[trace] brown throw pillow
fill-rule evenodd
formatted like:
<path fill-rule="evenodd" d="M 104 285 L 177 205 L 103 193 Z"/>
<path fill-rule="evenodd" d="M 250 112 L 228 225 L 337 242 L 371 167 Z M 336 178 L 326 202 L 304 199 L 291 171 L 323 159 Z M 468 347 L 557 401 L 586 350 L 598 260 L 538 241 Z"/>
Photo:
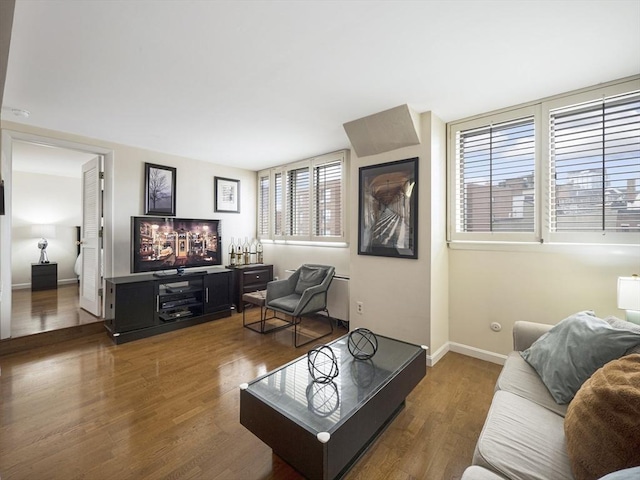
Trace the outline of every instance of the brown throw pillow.
<path fill-rule="evenodd" d="M 574 475 L 577 480 L 594 480 L 615 471 L 640 465 L 640 354 L 632 354 L 610 362 L 595 372 L 582 386 L 568 407 L 564 425 L 568 453 Z"/>

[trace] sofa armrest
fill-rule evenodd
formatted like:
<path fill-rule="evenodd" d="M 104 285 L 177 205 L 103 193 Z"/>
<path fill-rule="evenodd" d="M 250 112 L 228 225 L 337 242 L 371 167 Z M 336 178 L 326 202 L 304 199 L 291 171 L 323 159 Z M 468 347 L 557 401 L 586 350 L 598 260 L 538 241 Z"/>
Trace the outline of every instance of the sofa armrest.
<path fill-rule="evenodd" d="M 527 350 L 536 340 L 553 327 L 553 325 L 524 321 L 516 321 L 513 330 L 513 340 L 514 350 L 519 351 Z"/>

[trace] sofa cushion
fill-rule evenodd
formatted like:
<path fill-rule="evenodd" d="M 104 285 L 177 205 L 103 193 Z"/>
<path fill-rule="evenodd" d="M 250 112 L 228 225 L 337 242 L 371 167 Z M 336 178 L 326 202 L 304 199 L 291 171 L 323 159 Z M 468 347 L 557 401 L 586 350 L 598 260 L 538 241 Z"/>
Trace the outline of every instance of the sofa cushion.
<path fill-rule="evenodd" d="M 567 405 L 560 405 L 554 400 L 549 391 L 534 368 L 525 361 L 518 352 L 511 352 L 507 357 L 503 368 L 496 383 L 496 390 L 501 390 L 510 392 L 525 398 L 558 414 L 564 417 L 567 409 Z"/>
<path fill-rule="evenodd" d="M 592 312 L 579 312 L 563 320 L 542 336 L 528 349 L 521 353 L 522 357 L 533 366 L 557 403 L 561 404 L 569 403 L 585 380 L 606 363 L 623 355 L 628 349 L 640 344 L 640 334 L 627 330 L 616 329 L 603 320 L 594 316 Z"/>
<path fill-rule="evenodd" d="M 466 468 L 462 475 L 461 480 L 504 480 L 504 477 L 500 476 L 493 472 L 482 467 L 476 466 L 471 466 Z"/>
<path fill-rule="evenodd" d="M 499 391 L 495 394 L 474 454 L 473 463 L 491 470 L 507 478 L 515 480 L 553 480 L 573 479 L 564 441 L 563 418 L 547 409 L 511 392 Z"/>
<path fill-rule="evenodd" d="M 596 372 L 583 385 L 569 406 L 564 424 L 568 453 L 575 477 L 586 480 L 595 480 L 604 475 L 623 469 L 640 465 L 640 354 L 632 354 L 610 362 Z"/>
<path fill-rule="evenodd" d="M 295 289 L 296 294 L 302 295 L 306 289 L 317 285 L 321 284 L 325 277 L 327 269 L 323 267 L 312 267 L 304 264 L 300 269 L 299 277 Z"/>

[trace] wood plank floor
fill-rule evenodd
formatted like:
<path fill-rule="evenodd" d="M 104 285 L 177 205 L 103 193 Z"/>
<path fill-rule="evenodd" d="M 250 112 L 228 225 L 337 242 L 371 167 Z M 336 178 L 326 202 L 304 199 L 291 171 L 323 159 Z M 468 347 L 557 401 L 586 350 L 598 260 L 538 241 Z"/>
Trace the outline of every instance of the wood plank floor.
<path fill-rule="evenodd" d="M 12 291 L 11 334 L 12 338 L 20 337 L 98 322 L 101 320 L 79 308 L 79 293 L 77 284 L 62 284 L 56 289 L 37 291 L 33 292 L 29 289 L 18 289 Z"/>
<path fill-rule="evenodd" d="M 289 329 L 264 336 L 242 327 L 242 316 L 235 313 L 232 317 L 117 346 L 103 333 L 0 357 L 0 477 L 4 479 L 243 479 L 298 479 L 303 478 L 239 423 L 239 385 L 306 353 L 309 347 L 293 348 Z M 347 475 L 346 479 L 458 479 L 469 462 L 492 397 L 500 366 L 449 352 L 407 397 L 406 407 Z M 323 342 L 342 335 L 347 331 L 340 329 Z"/>

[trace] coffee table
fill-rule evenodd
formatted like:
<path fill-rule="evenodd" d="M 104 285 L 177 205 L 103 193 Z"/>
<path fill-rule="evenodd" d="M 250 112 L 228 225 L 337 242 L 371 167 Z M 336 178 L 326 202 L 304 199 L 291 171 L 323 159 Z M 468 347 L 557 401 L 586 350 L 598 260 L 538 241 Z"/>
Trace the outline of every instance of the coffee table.
<path fill-rule="evenodd" d="M 331 382 L 322 384 L 313 381 L 308 369 L 307 354 L 240 387 L 240 423 L 273 449 L 271 450 L 309 479 L 332 479 L 342 477 L 390 423 L 404 406 L 406 397 L 426 374 L 426 348 L 378 335 L 378 350 L 370 360 L 355 360 L 348 350 L 348 334 L 328 344 L 338 359 L 339 375 Z"/>

